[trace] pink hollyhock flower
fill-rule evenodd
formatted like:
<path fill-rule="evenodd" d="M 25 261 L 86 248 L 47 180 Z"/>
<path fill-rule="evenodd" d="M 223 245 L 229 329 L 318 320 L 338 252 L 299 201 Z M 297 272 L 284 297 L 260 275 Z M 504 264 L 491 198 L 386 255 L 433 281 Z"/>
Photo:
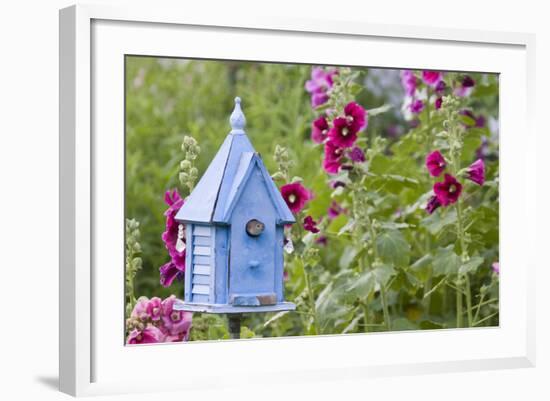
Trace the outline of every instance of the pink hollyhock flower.
<path fill-rule="evenodd" d="M 344 112 L 346 120 L 348 124 L 349 129 L 354 132 L 357 132 L 367 127 L 368 123 L 366 110 L 360 105 L 355 102 L 349 102 L 344 108 Z"/>
<path fill-rule="evenodd" d="M 453 93 L 457 96 L 462 97 L 469 96 L 472 91 L 474 86 L 475 86 L 475 81 L 470 76 L 466 75 L 462 78 L 462 79 L 459 85 L 454 89 Z"/>
<path fill-rule="evenodd" d="M 421 113 L 424 108 L 424 103 L 423 101 L 419 99 L 414 99 L 409 106 L 409 108 L 411 112 L 416 114 Z"/>
<path fill-rule="evenodd" d="M 312 124 L 311 139 L 316 143 L 323 143 L 327 137 L 328 132 L 329 130 L 329 126 L 327 121 L 325 117 L 321 116 L 315 120 Z"/>
<path fill-rule="evenodd" d="M 441 80 L 436 84 L 434 90 L 437 95 L 440 95 L 445 91 L 446 87 L 445 81 Z"/>
<path fill-rule="evenodd" d="M 309 215 L 304 218 L 303 223 L 304 229 L 311 232 L 312 233 L 316 234 L 317 233 L 320 231 L 317 226 L 318 222 L 314 221 L 312 217 Z"/>
<path fill-rule="evenodd" d="M 137 301 L 131 313 L 131 317 L 137 318 L 142 321 L 146 321 L 150 316 L 147 310 L 147 308 L 149 301 L 147 297 L 140 297 Z"/>
<path fill-rule="evenodd" d="M 435 210 L 441 206 L 441 204 L 436 196 L 432 196 L 428 201 L 425 210 L 430 214 L 432 214 Z"/>
<path fill-rule="evenodd" d="M 415 93 L 417 88 L 417 79 L 413 72 L 410 70 L 402 70 L 401 73 L 401 83 L 405 92 L 406 96 L 414 96 Z"/>
<path fill-rule="evenodd" d="M 328 217 L 331 220 L 335 218 L 346 211 L 346 210 L 335 201 L 332 201 L 327 211 Z"/>
<path fill-rule="evenodd" d="M 192 312 L 174 310 L 173 307 L 177 299 L 173 294 L 171 296 L 162 301 L 162 317 L 163 329 L 166 335 L 173 336 L 178 336 L 182 335 L 183 339 L 187 340 L 192 322 Z"/>
<path fill-rule="evenodd" d="M 466 177 L 472 181 L 480 186 L 484 184 L 485 178 L 485 167 L 483 159 L 478 159 L 473 163 L 469 166 L 466 172 Z"/>
<path fill-rule="evenodd" d="M 341 148 L 347 148 L 353 146 L 357 138 L 357 131 L 353 131 L 347 121 L 345 117 L 336 117 L 333 122 L 333 128 L 329 131 L 328 136 L 330 140 L 335 145 Z"/>
<path fill-rule="evenodd" d="M 162 342 L 164 337 L 162 332 L 156 327 L 152 325 L 148 325 L 142 332 L 137 329 L 132 330 L 129 334 L 127 340 L 127 344 L 140 344 L 155 343 Z"/>
<path fill-rule="evenodd" d="M 181 267 L 183 265 L 176 264 L 171 260 L 159 268 L 160 276 L 160 284 L 164 287 L 170 287 L 175 279 L 183 280 L 184 276 L 184 271 L 185 269 Z M 185 250 L 184 251 L 184 257 L 185 259 Z"/>
<path fill-rule="evenodd" d="M 437 71 L 433 71 L 425 70 L 426 71 L 422 71 L 422 79 L 424 83 L 430 86 L 436 87 L 439 82 L 442 78 L 442 73 Z"/>
<path fill-rule="evenodd" d="M 341 166 L 341 160 L 343 155 L 344 149 L 338 146 L 330 140 L 325 143 L 324 154 L 323 167 L 327 173 L 332 174 L 337 174 Z"/>
<path fill-rule="evenodd" d="M 458 199 L 461 193 L 462 189 L 462 185 L 457 181 L 455 177 L 449 174 L 445 174 L 443 182 L 438 182 L 434 184 L 433 189 L 438 201 L 442 206 L 446 206 L 455 203 Z"/>
<path fill-rule="evenodd" d="M 495 272 L 498 276 L 500 272 L 500 267 L 499 262 L 495 262 L 492 264 L 492 268 L 493 272 Z"/>
<path fill-rule="evenodd" d="M 348 154 L 349 158 L 354 162 L 365 162 L 366 158 L 365 159 L 365 155 L 361 148 L 357 147 L 354 147 Z"/>
<path fill-rule="evenodd" d="M 154 322 L 160 320 L 161 316 L 162 309 L 161 306 L 161 299 L 157 297 L 152 297 L 147 304 L 146 309 L 147 313 L 151 318 Z"/>
<path fill-rule="evenodd" d="M 437 150 L 429 154 L 426 158 L 426 166 L 431 176 L 436 177 L 440 175 L 443 172 L 447 165 L 445 160 L 441 153 Z"/>
<path fill-rule="evenodd" d="M 287 184 L 282 186 L 280 191 L 284 199 L 290 210 L 294 213 L 299 213 L 305 206 L 307 202 L 313 198 L 313 194 L 299 182 Z"/>
<path fill-rule="evenodd" d="M 185 248 L 180 252 L 176 249 L 176 245 L 178 237 L 178 229 L 179 223 L 174 219 L 177 213 L 184 203 L 184 201 L 175 188 L 173 191 L 166 191 L 164 200 L 169 207 L 165 212 L 166 220 L 165 230 L 162 234 L 162 239 L 169 254 L 173 262 L 179 270 L 184 271 L 185 269 Z M 184 242 L 185 238 L 183 238 Z"/>
<path fill-rule="evenodd" d="M 443 98 L 439 97 L 435 99 L 434 104 L 436 110 L 439 110 L 441 108 L 442 104 L 442 99 Z"/>
<path fill-rule="evenodd" d="M 311 95 L 311 103 L 314 108 L 319 106 L 327 102 L 329 97 L 327 92 L 333 87 L 333 77 L 338 71 L 334 69 L 327 71 L 320 67 L 313 67 L 311 75 L 311 79 L 305 83 L 305 88 Z"/>

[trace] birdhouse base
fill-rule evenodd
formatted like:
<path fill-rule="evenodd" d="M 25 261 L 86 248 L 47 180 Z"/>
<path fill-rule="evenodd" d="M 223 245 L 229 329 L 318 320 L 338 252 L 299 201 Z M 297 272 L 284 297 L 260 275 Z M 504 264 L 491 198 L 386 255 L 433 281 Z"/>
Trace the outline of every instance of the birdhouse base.
<path fill-rule="evenodd" d="M 282 302 L 271 305 L 249 306 L 236 306 L 229 304 L 205 304 L 182 302 L 176 302 L 173 307 L 174 310 L 188 311 L 192 312 L 213 313 L 223 314 L 242 313 L 273 312 L 296 310 L 296 304 L 289 302 Z"/>

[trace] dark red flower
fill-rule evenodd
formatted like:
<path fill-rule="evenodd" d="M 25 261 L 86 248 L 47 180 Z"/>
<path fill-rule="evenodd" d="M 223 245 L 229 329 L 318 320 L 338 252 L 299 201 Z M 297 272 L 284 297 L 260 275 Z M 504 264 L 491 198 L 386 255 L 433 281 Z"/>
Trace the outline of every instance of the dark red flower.
<path fill-rule="evenodd" d="M 472 87 L 475 85 L 475 81 L 470 76 L 466 75 L 465 75 L 462 80 L 462 86 L 466 88 L 471 87 Z"/>
<path fill-rule="evenodd" d="M 458 199 L 461 193 L 462 189 L 462 185 L 457 181 L 455 177 L 449 174 L 445 174 L 443 182 L 438 182 L 434 184 L 433 189 L 438 201 L 442 206 L 446 206 L 455 203 Z"/>
<path fill-rule="evenodd" d="M 333 128 L 329 131 L 328 136 L 330 140 L 337 146 L 343 148 L 347 148 L 353 146 L 357 138 L 357 130 L 352 129 L 350 125 L 345 117 L 338 117 L 333 120 Z"/>
<path fill-rule="evenodd" d="M 424 103 L 422 100 L 418 99 L 414 100 L 413 100 L 409 106 L 409 108 L 411 112 L 416 114 L 421 113 L 424 108 Z"/>
<path fill-rule="evenodd" d="M 434 89 L 435 93 L 439 95 L 441 95 L 444 91 L 446 88 L 446 86 L 445 81 L 441 80 L 436 84 L 436 85 Z"/>
<path fill-rule="evenodd" d="M 338 146 L 330 140 L 325 143 L 324 154 L 323 167 L 327 173 L 334 174 L 338 173 L 341 166 L 341 161 L 343 154 L 344 149 Z"/>
<path fill-rule="evenodd" d="M 432 214 L 435 210 L 441 206 L 441 204 L 436 196 L 432 196 L 428 201 L 428 202 L 425 209 L 428 212 L 426 213 Z"/>
<path fill-rule="evenodd" d="M 351 131 L 357 132 L 367 127 L 368 122 L 367 117 L 367 113 L 363 107 L 355 102 L 350 102 L 345 106 L 344 111 L 345 116 Z"/>
<path fill-rule="evenodd" d="M 316 234 L 317 233 L 320 231 L 317 227 L 317 225 L 318 223 L 314 221 L 312 217 L 308 215 L 304 218 L 303 223 L 304 229 L 311 232 L 312 233 Z"/>
<path fill-rule="evenodd" d="M 328 132 L 329 130 L 329 126 L 327 121 L 325 117 L 321 116 L 315 120 L 312 124 L 311 139 L 316 143 L 323 143 L 327 137 Z"/>
<path fill-rule="evenodd" d="M 361 148 L 357 147 L 355 147 L 348 153 L 348 157 L 354 162 L 365 162 L 366 158 L 365 159 L 365 155 Z"/>
<path fill-rule="evenodd" d="M 434 102 L 435 109 L 438 110 L 441 108 L 442 104 L 442 98 L 440 97 L 438 97 Z"/>
<path fill-rule="evenodd" d="M 311 192 L 307 189 L 299 182 L 283 185 L 281 188 L 281 193 L 284 199 L 290 210 L 294 213 L 299 213 L 305 206 L 308 201 L 313 197 Z"/>
<path fill-rule="evenodd" d="M 468 167 L 466 174 L 467 174 L 467 178 L 479 185 L 483 185 L 485 180 L 485 167 L 483 159 L 478 159 Z"/>
<path fill-rule="evenodd" d="M 324 246 L 326 246 L 328 242 L 328 238 L 326 236 L 322 235 L 321 235 L 316 238 L 315 243 Z"/>
<path fill-rule="evenodd" d="M 474 121 L 473 123 L 467 123 L 463 122 L 462 125 L 467 128 L 477 127 L 478 128 L 483 128 L 485 125 L 485 119 L 482 115 L 476 116 L 472 111 L 467 109 L 464 109 L 459 112 L 459 114 L 468 117 Z"/>
<path fill-rule="evenodd" d="M 442 173 L 446 166 L 446 162 L 444 158 L 440 152 L 437 150 L 429 154 L 426 158 L 426 166 L 431 176 L 436 177 Z"/>

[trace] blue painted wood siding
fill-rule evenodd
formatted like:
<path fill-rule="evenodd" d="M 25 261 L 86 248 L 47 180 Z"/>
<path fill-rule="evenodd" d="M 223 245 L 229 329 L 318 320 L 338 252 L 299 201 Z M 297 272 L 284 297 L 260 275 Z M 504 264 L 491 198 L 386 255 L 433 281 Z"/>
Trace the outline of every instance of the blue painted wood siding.
<path fill-rule="evenodd" d="M 276 272 L 275 265 L 276 224 L 277 212 L 272 202 L 268 201 L 269 195 L 263 175 L 259 168 L 255 166 L 237 201 L 231 217 L 229 284 L 230 300 L 232 296 L 274 294 L 275 290 L 275 276 Z M 252 219 L 257 219 L 266 225 L 264 231 L 259 237 L 251 237 L 246 232 L 246 223 Z"/>
<path fill-rule="evenodd" d="M 190 290 L 190 302 L 197 303 L 214 303 L 215 295 L 215 252 L 214 248 L 215 240 L 215 231 L 214 227 L 205 225 L 196 225 L 195 223 L 190 231 L 192 231 L 191 240 L 188 244 L 191 263 L 191 269 L 189 283 L 186 282 L 186 292 Z"/>

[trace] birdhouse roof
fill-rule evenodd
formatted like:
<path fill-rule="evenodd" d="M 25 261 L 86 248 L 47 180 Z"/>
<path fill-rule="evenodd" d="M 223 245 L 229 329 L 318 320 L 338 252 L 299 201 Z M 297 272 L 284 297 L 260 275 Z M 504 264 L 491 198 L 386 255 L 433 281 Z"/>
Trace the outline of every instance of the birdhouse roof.
<path fill-rule="evenodd" d="M 232 129 L 200 180 L 175 217 L 178 222 L 187 223 L 213 223 L 228 224 L 234 207 L 254 168 L 258 168 L 262 174 L 270 200 L 277 212 L 279 224 L 295 223 L 295 219 L 268 172 L 259 154 L 255 151 L 244 130 L 245 119 L 240 107 L 240 99 L 236 98 L 235 107 L 230 119 Z"/>

